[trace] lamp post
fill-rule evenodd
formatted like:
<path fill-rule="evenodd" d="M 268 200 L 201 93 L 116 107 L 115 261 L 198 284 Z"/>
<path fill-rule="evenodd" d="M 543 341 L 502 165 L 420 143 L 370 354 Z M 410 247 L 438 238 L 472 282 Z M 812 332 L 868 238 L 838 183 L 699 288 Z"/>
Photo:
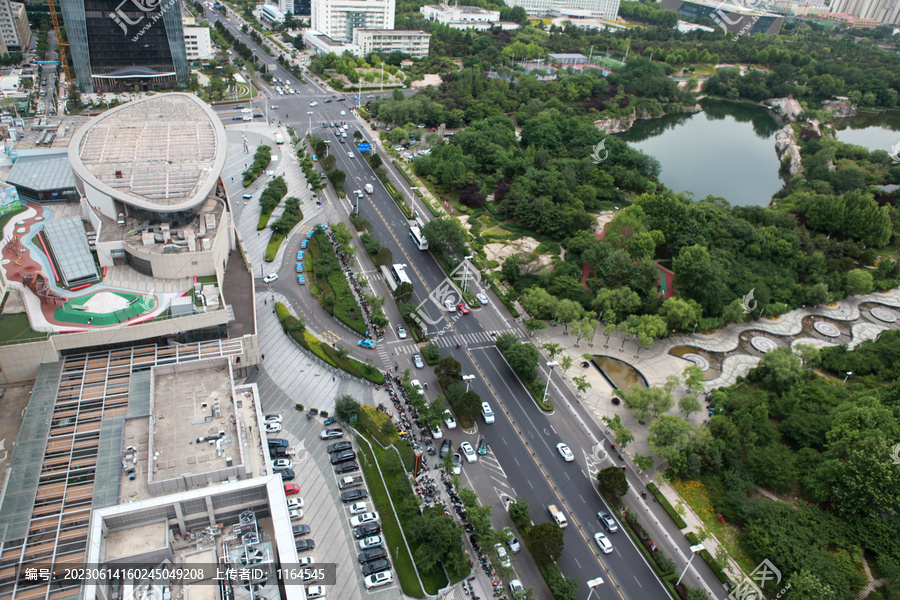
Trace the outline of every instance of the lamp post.
<path fill-rule="evenodd" d="M 706 548 L 701 544 L 696 544 L 698 545 L 691 546 L 690 549 L 692 553 L 691 557 L 681 575 L 677 581 L 675 585 L 677 587 L 688 569 L 695 555 Z"/>
<path fill-rule="evenodd" d="M 850 375 L 852 375 L 852 372 L 848 371 L 845 376 L 844 381 L 843 379 L 842 385 L 845 384 Z"/>
<path fill-rule="evenodd" d="M 590 600 L 592 596 L 594 589 L 600 585 L 604 583 L 603 579 L 598 577 L 592 580 L 586 582 L 590 590 L 589 595 L 586 600 Z"/>
<path fill-rule="evenodd" d="M 311 116 L 313 113 L 312 111 L 308 111 L 307 113 L 309 121 L 308 128 L 307 136 L 310 136 L 311 134 Z"/>
<path fill-rule="evenodd" d="M 468 261 L 474 256 L 464 256 L 464 279 L 463 292 L 466 293 L 467 291 L 468 265 L 469 263 Z"/>
<path fill-rule="evenodd" d="M 468 393 L 470 384 L 470 381 L 475 379 L 475 375 L 462 375 L 462 380 L 467 382 L 466 383 L 466 393 Z"/>
<path fill-rule="evenodd" d="M 548 367 L 548 376 L 546 385 L 542 400 L 542 403 L 546 404 L 547 398 L 548 396 L 549 386 L 552 374 L 552 367 L 558 366 L 558 362 L 554 361 L 546 362 L 546 366 Z"/>

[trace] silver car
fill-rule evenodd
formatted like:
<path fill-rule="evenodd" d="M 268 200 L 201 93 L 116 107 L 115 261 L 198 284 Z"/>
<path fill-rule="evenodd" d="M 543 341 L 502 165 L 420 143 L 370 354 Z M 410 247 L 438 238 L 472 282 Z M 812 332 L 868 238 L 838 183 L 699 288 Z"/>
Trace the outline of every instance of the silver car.
<path fill-rule="evenodd" d="M 480 293 L 476 295 L 477 300 L 482 304 L 485 305 L 489 303 L 488 297 L 484 293 Z"/>
<path fill-rule="evenodd" d="M 397 328 L 397 332 L 399 340 L 400 339 L 406 339 L 408 335 L 406 329 L 401 325 L 400 324 Z"/>
<path fill-rule="evenodd" d="M 425 365 L 420 354 L 414 354 L 413 356 L 413 360 L 415 367 L 419 369 L 423 369 Z"/>

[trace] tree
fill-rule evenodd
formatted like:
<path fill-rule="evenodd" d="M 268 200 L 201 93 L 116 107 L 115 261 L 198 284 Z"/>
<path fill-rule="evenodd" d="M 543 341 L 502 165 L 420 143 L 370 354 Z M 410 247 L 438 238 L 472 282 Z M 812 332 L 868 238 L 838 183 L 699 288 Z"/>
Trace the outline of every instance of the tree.
<path fill-rule="evenodd" d="M 429 220 L 422 229 L 422 234 L 428 242 L 431 248 L 437 250 L 446 255 L 464 255 L 467 245 L 467 234 L 455 219 L 443 218 Z"/>
<path fill-rule="evenodd" d="M 536 377 L 536 368 L 540 359 L 540 355 L 536 347 L 529 343 L 520 343 L 512 346 L 504 353 L 507 360 L 512 368 L 521 378 L 527 382 L 533 381 Z"/>
<path fill-rule="evenodd" d="M 560 367 L 563 369 L 564 377 L 567 371 L 567 370 L 571 368 L 574 361 L 571 355 L 564 355 L 560 360 Z"/>
<path fill-rule="evenodd" d="M 603 417 L 603 420 L 610 429 L 612 430 L 615 437 L 614 442 L 619 449 L 620 450 L 624 450 L 627 445 L 634 440 L 634 434 L 622 423 L 620 415 L 616 415 L 612 418 Z"/>
<path fill-rule="evenodd" d="M 551 361 L 562 351 L 560 344 L 556 343 L 548 343 L 543 343 L 542 347 L 548 354 Z"/>
<path fill-rule="evenodd" d="M 697 393 L 703 390 L 705 382 L 705 375 L 703 370 L 697 365 L 690 365 L 684 369 L 683 374 L 685 384 L 689 391 Z"/>
<path fill-rule="evenodd" d="M 438 378 L 439 384 L 442 388 L 445 388 L 455 381 L 461 381 L 461 363 L 451 356 L 447 356 L 439 361 L 435 368 L 435 374 Z"/>
<path fill-rule="evenodd" d="M 777 348 L 768 352 L 763 356 L 755 370 L 754 376 L 759 379 L 771 389 L 783 393 L 804 376 L 804 371 L 800 357 L 793 353 L 790 348 Z"/>
<path fill-rule="evenodd" d="M 663 414 L 649 426 L 650 435 L 648 440 L 651 450 L 668 462 L 673 463 L 689 440 L 693 428 L 690 423 L 681 417 L 667 414 Z"/>
<path fill-rule="evenodd" d="M 297 317 L 289 316 L 285 321 L 285 325 L 284 327 L 286 331 L 292 334 L 298 334 L 302 333 L 305 329 L 305 320 L 301 317 Z"/>
<path fill-rule="evenodd" d="M 481 407 L 481 399 L 479 395 L 472 390 L 465 392 L 463 387 L 458 384 L 451 384 L 447 390 L 447 396 L 451 398 L 451 390 L 457 390 L 461 393 L 455 403 L 451 402 L 452 406 L 457 417 L 461 423 L 467 423 L 471 426 L 480 413 Z"/>
<path fill-rule="evenodd" d="M 533 336 L 535 331 L 542 330 L 547 327 L 547 322 L 535 319 L 527 319 L 522 322 L 529 333 L 529 336 Z"/>
<path fill-rule="evenodd" d="M 353 397 L 345 394 L 337 398 L 335 402 L 335 408 L 334 415 L 341 421 L 346 422 L 350 422 L 352 417 L 358 415 L 361 410 L 361 406 Z"/>
<path fill-rule="evenodd" d="M 351 352 L 349 348 L 347 348 L 342 345 L 338 344 L 335 348 L 335 352 L 340 359 L 345 359 L 349 356 Z"/>
<path fill-rule="evenodd" d="M 685 300 L 675 297 L 670 297 L 663 302 L 658 314 L 665 320 L 668 327 L 673 330 L 686 330 L 690 329 L 699 322 L 702 315 L 702 308 L 695 300 Z"/>
<path fill-rule="evenodd" d="M 633 387 L 624 393 L 616 389 L 616 393 L 621 396 L 626 407 L 632 415 L 642 424 L 652 415 L 658 415 L 666 411 L 673 406 L 674 400 L 671 394 L 662 388 L 658 387 L 642 388 L 644 387 Z"/>
<path fill-rule="evenodd" d="M 590 340 L 592 340 L 596 331 L 599 327 L 599 322 L 590 315 L 588 315 L 572 323 L 572 334 L 576 336 L 576 340 L 575 347 L 578 347 L 578 342 L 583 338 Z"/>
<path fill-rule="evenodd" d="M 83 108 L 82 98 L 78 86 L 74 83 L 70 83 L 68 87 L 68 101 L 77 111 Z"/>
<path fill-rule="evenodd" d="M 596 475 L 599 493 L 610 496 L 622 497 L 628 492 L 629 486 L 623 470 L 616 466 L 609 466 L 598 471 Z"/>
<path fill-rule="evenodd" d="M 680 377 L 677 375 L 668 375 L 665 384 L 662 386 L 665 391 L 670 393 L 677 389 L 680 384 Z"/>
<path fill-rule="evenodd" d="M 430 363 L 433 363 L 439 360 L 441 355 L 441 349 L 435 342 L 430 342 L 423 347 L 421 353 L 425 360 Z"/>
<path fill-rule="evenodd" d="M 790 586 L 790 600 L 837 600 L 837 596 L 833 588 L 818 577 L 804 568 L 800 571 L 791 573 L 787 581 Z"/>
<path fill-rule="evenodd" d="M 383 247 L 377 251 L 375 258 L 375 263 L 380 266 L 386 266 L 392 263 L 392 252 L 388 247 Z"/>
<path fill-rule="evenodd" d="M 679 399 L 678 404 L 680 412 L 682 412 L 685 418 L 688 418 L 692 413 L 701 409 L 701 403 L 695 396 L 685 396 Z"/>
<path fill-rule="evenodd" d="M 557 306 L 559 300 L 544 289 L 539 287 L 532 287 L 525 290 L 520 297 L 519 302 L 528 314 L 537 319 L 549 319 L 555 317 Z"/>
<path fill-rule="evenodd" d="M 872 274 L 869 270 L 861 269 L 855 269 L 850 271 L 846 275 L 845 291 L 850 295 L 861 295 L 870 293 L 874 286 Z"/>
<path fill-rule="evenodd" d="M 658 340 L 668 334 L 668 330 L 665 322 L 659 315 L 630 315 L 618 328 L 629 334 L 635 336 L 641 348 L 649 348 L 657 338 Z"/>
<path fill-rule="evenodd" d="M 530 509 L 527 500 L 523 497 L 517 497 L 514 501 L 509 503 L 508 510 L 511 519 L 520 532 L 524 534 L 531 524 Z"/>
<path fill-rule="evenodd" d="M 499 350 L 504 353 L 512 346 L 520 342 L 519 336 L 511 331 L 507 331 L 500 334 L 496 337 L 495 342 Z"/>
<path fill-rule="evenodd" d="M 561 555 L 564 545 L 564 541 L 563 530 L 558 527 L 554 522 L 544 522 L 529 528 L 525 534 L 528 544 L 529 549 L 537 564 L 542 565 L 549 565 L 555 563 Z"/>
<path fill-rule="evenodd" d="M 577 389 L 580 393 L 584 393 L 592 387 L 591 383 L 588 382 L 586 376 L 577 376 L 572 378 L 575 384 Z"/>
<path fill-rule="evenodd" d="M 565 330 L 568 331 L 568 324 L 580 318 L 584 312 L 583 307 L 577 302 L 568 298 L 564 298 L 559 300 L 556 306 L 555 317 L 565 325 Z"/>
<path fill-rule="evenodd" d="M 460 488 L 458 494 L 468 513 L 469 520 L 474 526 L 479 535 L 483 537 L 489 537 L 493 531 L 492 525 L 490 519 L 492 509 L 490 505 L 481 505 L 478 501 L 478 496 L 474 491 L 468 488 Z"/>
<path fill-rule="evenodd" d="M 407 302 L 411 299 L 413 292 L 413 286 L 409 283 L 404 282 L 400 283 L 394 291 L 394 296 L 395 300 L 399 303 Z"/>

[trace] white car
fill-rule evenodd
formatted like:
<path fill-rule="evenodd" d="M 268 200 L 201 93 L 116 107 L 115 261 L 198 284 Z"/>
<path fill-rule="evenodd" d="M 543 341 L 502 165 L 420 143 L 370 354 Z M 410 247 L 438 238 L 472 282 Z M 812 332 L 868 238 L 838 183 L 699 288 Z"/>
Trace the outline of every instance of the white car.
<path fill-rule="evenodd" d="M 405 150 L 402 146 L 396 145 L 395 147 L 394 145 L 394 150 L 398 152 L 403 152 L 401 151 Z"/>
<path fill-rule="evenodd" d="M 298 509 L 304 507 L 304 502 L 303 498 L 299 497 L 292 497 L 287 500 L 287 507 L 290 511 L 290 509 Z"/>
<path fill-rule="evenodd" d="M 421 355 L 417 354 L 414 354 L 412 358 L 414 363 L 415 367 L 419 369 L 423 369 L 425 366 L 423 361 Z"/>
<path fill-rule="evenodd" d="M 272 273 L 268 275 L 266 275 L 263 279 L 263 281 L 267 284 L 268 284 L 277 280 L 278 278 L 278 274 L 276 273 Z"/>
<path fill-rule="evenodd" d="M 350 520 L 351 526 L 356 527 L 366 523 L 374 522 L 379 520 L 379 516 L 377 512 L 366 512 L 353 517 Z"/>
<path fill-rule="evenodd" d="M 613 552 L 613 547 L 611 543 L 605 534 L 601 532 L 594 533 L 594 539 L 600 549 L 603 553 L 608 554 Z"/>
<path fill-rule="evenodd" d="M 318 105 L 318 102 L 314 101 L 312 102 L 311 102 L 309 106 L 312 107 L 314 107 Z"/>
<path fill-rule="evenodd" d="M 366 502 L 358 502 L 353 504 L 349 507 L 351 515 L 355 515 L 367 512 L 368 506 Z"/>
<path fill-rule="evenodd" d="M 446 311 L 451 313 L 456 312 L 457 309 L 455 304 L 454 304 L 452 300 L 448 299 L 443 302 Z"/>
<path fill-rule="evenodd" d="M 565 443 L 559 443 L 556 447 L 559 452 L 563 458 L 566 462 L 570 462 L 574 461 L 574 455 Z"/>
<path fill-rule="evenodd" d="M 293 465 L 292 460 L 287 458 L 280 458 L 273 461 L 273 469 L 291 469 Z"/>
<path fill-rule="evenodd" d="M 424 389 L 419 380 L 415 379 L 410 381 L 410 386 L 415 389 L 424 396 Z"/>
<path fill-rule="evenodd" d="M 314 564 L 315 564 L 315 559 L 312 557 L 303 557 L 298 559 L 298 563 L 297 564 L 302 567 L 304 566 L 308 566 Z"/>
<path fill-rule="evenodd" d="M 501 543 L 495 544 L 495 549 L 498 555 L 499 561 L 503 566 L 508 568 L 512 565 L 509 557 L 505 549 Z"/>
<path fill-rule="evenodd" d="M 494 423 L 495 419 L 494 414 L 488 402 L 482 402 L 482 412 L 485 423 L 490 424 Z"/>
<path fill-rule="evenodd" d="M 346 111 L 343 110 L 340 112 L 341 116 L 345 116 L 346 115 Z"/>
<path fill-rule="evenodd" d="M 265 433 L 275 433 L 281 431 L 282 427 L 280 423 L 265 423 Z"/>
<path fill-rule="evenodd" d="M 291 520 L 299 520 L 303 519 L 304 515 L 303 511 L 299 509 L 289 510 L 289 516 Z"/>
<path fill-rule="evenodd" d="M 468 463 L 475 463 L 477 460 L 477 456 L 473 448 L 469 442 L 465 441 L 460 445 L 460 448 Z"/>
<path fill-rule="evenodd" d="M 311 600 L 325 597 L 325 587 L 321 585 L 310 585 L 305 588 L 306 593 L 305 595 L 308 600 Z"/>
<path fill-rule="evenodd" d="M 507 543 L 511 551 L 515 553 L 519 552 L 521 549 L 520 544 L 512 531 L 510 527 L 506 527 L 502 530 L 507 539 Z"/>
<path fill-rule="evenodd" d="M 519 579 L 515 579 L 509 582 L 509 588 L 513 598 L 518 599 L 524 597 L 525 593 L 524 587 Z"/>
<path fill-rule="evenodd" d="M 442 429 L 439 425 L 434 429 L 430 429 L 433 439 L 441 439 L 443 438 L 443 434 Z"/>
<path fill-rule="evenodd" d="M 459 453 L 454 453 L 452 456 L 452 470 L 453 474 L 458 475 L 461 473 L 461 457 Z"/>
<path fill-rule="evenodd" d="M 272 423 L 282 423 L 283 419 L 282 415 L 277 414 L 274 414 L 270 415 L 266 415 L 264 419 L 267 423 L 271 422 Z"/>
<path fill-rule="evenodd" d="M 382 571 L 365 577 L 364 582 L 367 589 L 389 584 L 393 581 L 393 573 L 390 571 Z"/>
<path fill-rule="evenodd" d="M 480 293 L 476 295 L 477 300 L 482 304 L 488 304 L 489 300 L 485 293 Z"/>
<path fill-rule="evenodd" d="M 383 541 L 380 535 L 373 535 L 365 538 L 359 541 L 359 546 L 361 550 L 367 550 L 373 548 L 382 546 Z"/>
<path fill-rule="evenodd" d="M 450 410 L 446 409 L 443 414 L 444 422 L 448 429 L 454 429 L 458 426 Z"/>
<path fill-rule="evenodd" d="M 353 152 L 348 152 L 348 157 L 352 159 L 356 157 L 355 156 Z"/>
<path fill-rule="evenodd" d="M 401 325 L 397 327 L 397 332 L 399 340 L 400 339 L 406 339 L 408 336 L 407 330 Z"/>

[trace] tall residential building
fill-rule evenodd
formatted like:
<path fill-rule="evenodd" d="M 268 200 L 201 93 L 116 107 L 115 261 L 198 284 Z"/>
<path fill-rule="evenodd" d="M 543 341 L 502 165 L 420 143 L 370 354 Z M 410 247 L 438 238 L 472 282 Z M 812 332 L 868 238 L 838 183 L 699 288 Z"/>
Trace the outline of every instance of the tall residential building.
<path fill-rule="evenodd" d="M 30 36 L 30 30 L 24 4 L 7 0 L 0 0 L 0 38 L 8 51 L 16 51 L 20 50 L 28 44 Z"/>
<path fill-rule="evenodd" d="M 874 19 L 883 24 L 896 25 L 900 25 L 900 0 L 834 0 L 830 9 L 832 13 L 846 13 L 858 18 L 867 19 Z"/>
<path fill-rule="evenodd" d="M 85 93 L 111 91 L 147 91 L 152 89 L 173 87 L 177 83 L 186 83 L 189 75 L 179 0 L 156 3 L 150 8 L 136 2 L 125 3 L 114 0 L 60 0 L 76 76 L 80 90 Z"/>
<path fill-rule="evenodd" d="M 352 41 L 354 29 L 394 29 L 395 0 L 312 0 L 311 7 L 311 28 L 318 31 L 334 40 Z"/>
<path fill-rule="evenodd" d="M 186 54 L 188 61 L 208 60 L 213 57 L 213 51 L 209 27 L 197 25 L 195 19 L 186 17 L 183 20 L 183 26 Z"/>
<path fill-rule="evenodd" d="M 618 16 L 619 0 L 504 0 L 509 7 L 520 6 L 525 9 L 529 16 L 536 17 L 542 17 L 554 13 L 567 14 L 574 11 L 587 16 L 608 19 L 614 19 Z"/>

